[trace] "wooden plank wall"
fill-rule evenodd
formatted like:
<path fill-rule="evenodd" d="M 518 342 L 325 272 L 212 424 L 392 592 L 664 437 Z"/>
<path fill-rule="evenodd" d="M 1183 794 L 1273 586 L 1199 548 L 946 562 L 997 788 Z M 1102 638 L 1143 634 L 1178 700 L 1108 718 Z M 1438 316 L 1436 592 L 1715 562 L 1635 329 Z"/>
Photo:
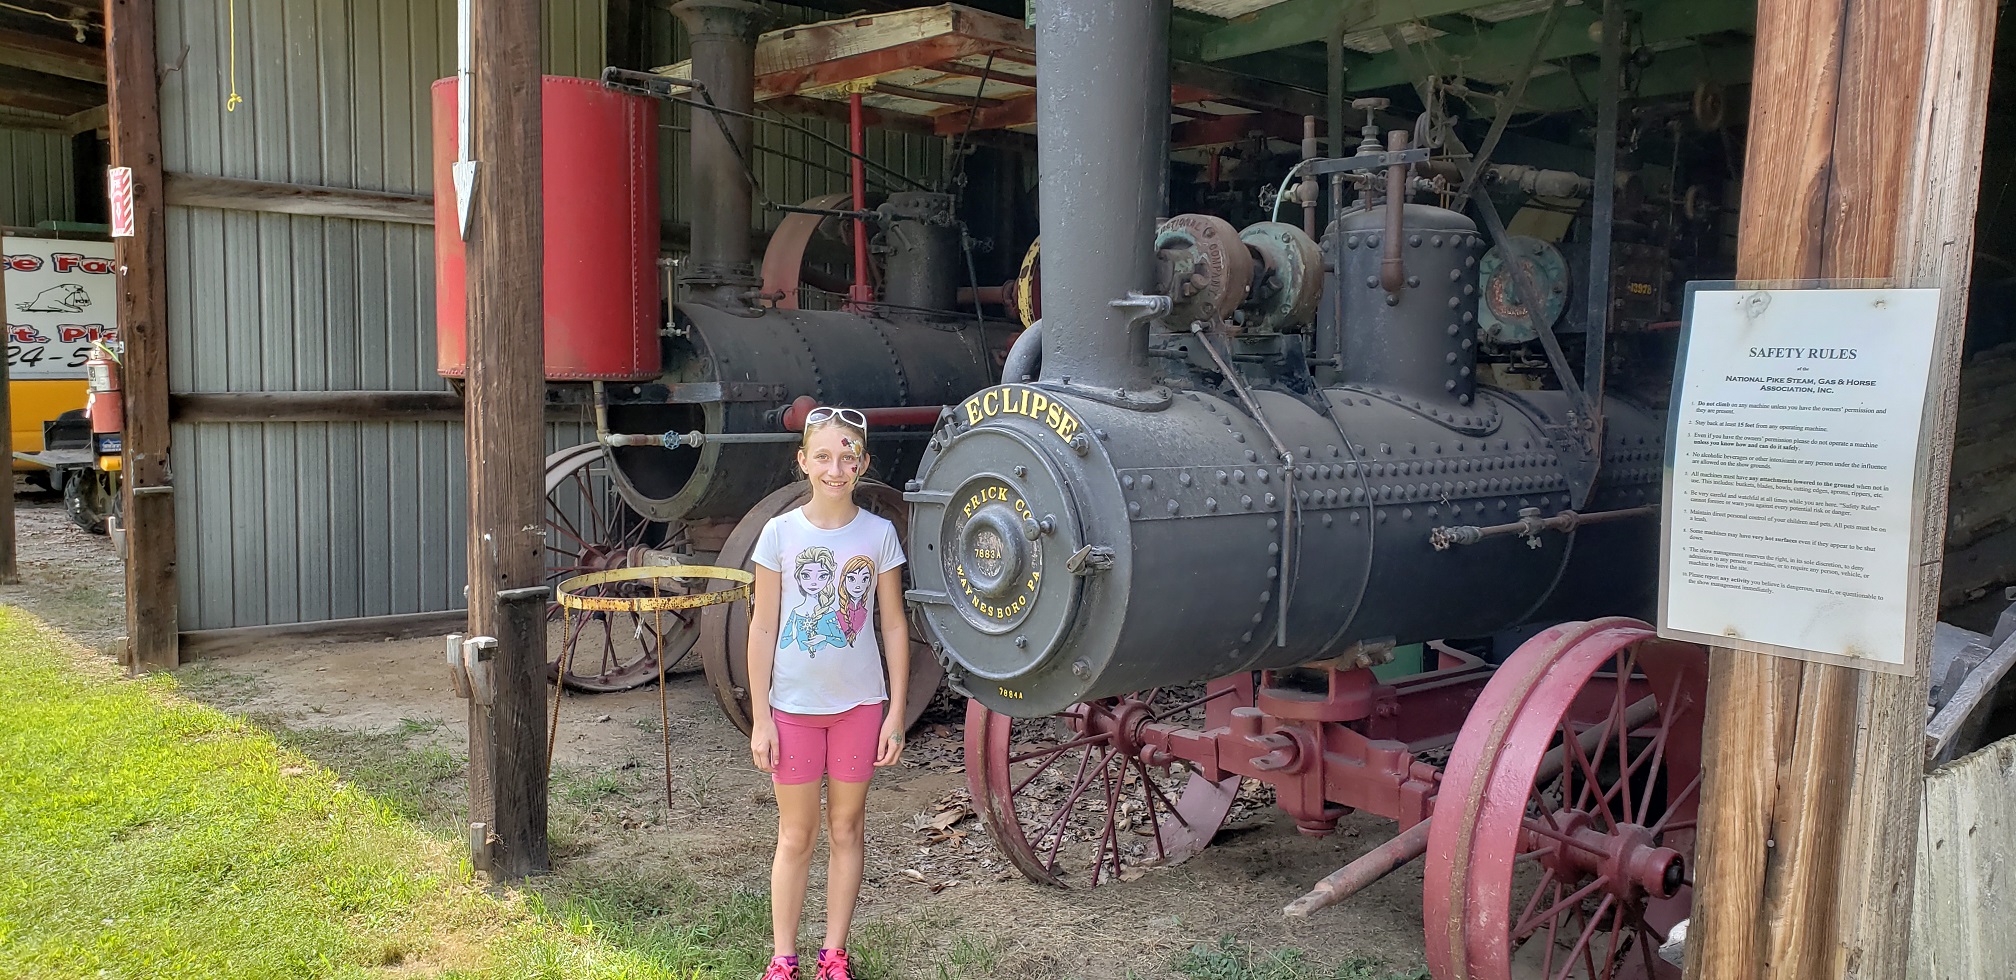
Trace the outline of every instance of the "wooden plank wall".
<path fill-rule="evenodd" d="M 1934 772 L 1926 778 L 1914 892 L 1912 942 L 1908 976 L 1916 980 L 1998 980 L 2016 976 L 2016 931 L 2009 927 L 2016 918 L 2016 805 L 2016 737 L 2003 740 Z"/>

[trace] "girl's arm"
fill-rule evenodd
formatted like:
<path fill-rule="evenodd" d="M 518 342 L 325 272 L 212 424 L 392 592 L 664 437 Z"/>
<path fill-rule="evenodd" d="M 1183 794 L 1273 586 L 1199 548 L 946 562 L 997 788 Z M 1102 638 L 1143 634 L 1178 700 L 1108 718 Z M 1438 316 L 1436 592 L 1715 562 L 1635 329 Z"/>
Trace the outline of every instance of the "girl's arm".
<path fill-rule="evenodd" d="M 909 634 L 902 582 L 902 568 L 896 567 L 880 573 L 877 582 L 877 601 L 881 630 L 881 646 L 887 666 L 890 700 L 881 734 L 876 767 L 891 766 L 900 760 L 903 744 L 908 690 L 910 650 Z"/>
<path fill-rule="evenodd" d="M 778 634 L 781 573 L 758 564 L 753 567 L 754 586 L 750 607 L 747 651 L 750 710 L 752 721 L 751 744 L 752 757 L 757 767 L 767 773 L 773 771 L 778 761 L 776 731 L 768 700 L 771 688 Z"/>

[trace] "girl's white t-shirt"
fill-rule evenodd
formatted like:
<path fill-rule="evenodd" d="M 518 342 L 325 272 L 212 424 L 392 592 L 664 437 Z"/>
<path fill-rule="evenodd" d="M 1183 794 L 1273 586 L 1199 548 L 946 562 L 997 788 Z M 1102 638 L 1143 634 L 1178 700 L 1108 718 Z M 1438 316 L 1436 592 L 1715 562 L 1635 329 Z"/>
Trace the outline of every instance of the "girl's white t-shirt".
<path fill-rule="evenodd" d="M 888 698 L 876 628 L 876 581 L 880 574 L 906 562 L 892 523 L 863 509 L 845 526 L 827 531 L 812 524 L 798 508 L 770 520 L 759 535 L 752 557 L 757 564 L 780 573 L 779 632 L 769 702 L 773 709 L 799 714 L 834 714 Z"/>

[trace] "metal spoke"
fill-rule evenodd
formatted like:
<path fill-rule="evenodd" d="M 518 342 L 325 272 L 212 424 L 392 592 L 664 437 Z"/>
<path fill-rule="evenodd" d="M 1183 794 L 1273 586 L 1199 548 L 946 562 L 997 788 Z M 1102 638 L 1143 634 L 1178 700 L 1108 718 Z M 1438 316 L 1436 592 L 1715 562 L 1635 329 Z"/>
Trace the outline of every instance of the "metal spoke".
<path fill-rule="evenodd" d="M 1518 927 L 1513 930 L 1512 935 L 1515 939 L 1530 932 L 1532 928 L 1537 928 L 1538 922 L 1560 918 L 1559 914 L 1564 910 L 1571 910 L 1579 906 L 1580 902 L 1609 881 L 1607 876 L 1600 877 L 1579 888 L 1565 899 L 1558 901 L 1535 917 L 1520 921 Z"/>
<path fill-rule="evenodd" d="M 1651 748 L 1652 763 L 1648 773 L 1647 782 L 1639 811 L 1639 818 L 1642 822 L 1649 815 L 1654 790 L 1657 784 L 1666 743 L 1677 716 L 1666 716 L 1662 711 L 1662 723 Z M 1666 700 L 1660 703 L 1669 709 L 1676 709 L 1681 677 L 1676 675 Z"/>
<path fill-rule="evenodd" d="M 1576 944 L 1569 953 L 1569 962 L 1560 975 L 1561 980 L 1568 980 L 1568 971 L 1573 969 L 1575 957 L 1585 955 L 1589 941 L 1596 930 L 1596 921 L 1608 911 L 1614 901 L 1614 897 L 1606 895 L 1594 914 L 1583 918 L 1588 924 L 1582 932 Z M 1594 963 L 1590 960 L 1590 975 L 1595 975 Z"/>
<path fill-rule="evenodd" d="M 1680 803 L 1698 790 L 1702 782 L 1703 773 L 1697 772 L 1686 788 L 1669 802 L 1666 814 L 1659 821 L 1649 828 L 1652 833 L 1657 834 L 1664 828 L 1669 818 L 1675 813 L 1680 812 Z"/>

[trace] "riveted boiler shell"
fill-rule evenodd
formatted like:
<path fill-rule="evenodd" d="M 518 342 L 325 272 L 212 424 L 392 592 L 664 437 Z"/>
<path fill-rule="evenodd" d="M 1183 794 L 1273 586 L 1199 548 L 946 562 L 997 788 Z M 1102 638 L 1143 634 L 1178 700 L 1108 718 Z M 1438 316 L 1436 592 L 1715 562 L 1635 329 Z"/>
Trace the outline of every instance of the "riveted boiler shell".
<path fill-rule="evenodd" d="M 674 348 L 661 383 L 678 392 L 681 385 L 719 384 L 721 398 L 705 402 L 612 405 L 609 414 L 613 432 L 781 432 L 779 412 L 798 396 L 810 395 L 822 404 L 865 408 L 950 404 L 988 383 L 994 371 L 990 337 L 975 327 L 956 329 L 923 320 L 874 318 L 828 311 L 772 310 L 748 317 L 703 304 L 681 304 L 676 312 L 686 335 Z M 771 491 L 797 478 L 792 442 L 737 444 L 709 443 L 699 448 L 626 447 L 615 450 L 619 488 L 632 508 L 657 520 L 737 517 Z M 879 440 L 870 432 L 871 478 L 899 486 L 915 468 L 921 441 Z"/>
<path fill-rule="evenodd" d="M 1616 596 L 1645 594 L 1651 565 L 1636 528 L 1608 524 L 1542 538 L 1536 549 L 1514 534 L 1438 552 L 1428 542 L 1437 525 L 1506 523 L 1529 505 L 1551 515 L 1569 506 L 1560 461 L 1546 445 L 1547 408 L 1485 390 L 1476 411 L 1494 418 L 1490 431 L 1460 430 L 1402 404 L 1349 389 L 1326 390 L 1327 413 L 1281 393 L 1256 391 L 1255 400 L 1294 461 L 1285 473 L 1264 430 L 1235 403 L 1204 393 L 1180 393 L 1161 411 L 1129 411 L 1048 387 L 1016 386 L 988 390 L 963 404 L 919 473 L 924 487 L 912 499 L 912 542 L 928 542 L 914 592 L 967 691 L 992 709 L 1023 717 L 1052 713 L 1081 700 L 1255 669 L 1284 667 L 1338 656 L 1357 642 L 1488 635 L 1529 621 L 1549 598 L 1563 617 L 1617 610 Z M 1657 467 L 1620 457 L 1612 499 L 1624 500 L 1657 485 Z M 1075 577 L 1063 566 L 1073 551 L 1090 544 L 1113 549 L 1112 567 Z M 1620 409 L 1633 439 L 1652 430 L 1649 417 Z M 1288 551 L 1285 643 L 1281 643 L 1283 543 Z M 1081 456 L 1066 435 L 1090 432 Z M 1567 581 L 1587 586 L 1568 596 L 1557 587 Z M 1032 521 L 1036 538 L 1015 536 Z"/>

